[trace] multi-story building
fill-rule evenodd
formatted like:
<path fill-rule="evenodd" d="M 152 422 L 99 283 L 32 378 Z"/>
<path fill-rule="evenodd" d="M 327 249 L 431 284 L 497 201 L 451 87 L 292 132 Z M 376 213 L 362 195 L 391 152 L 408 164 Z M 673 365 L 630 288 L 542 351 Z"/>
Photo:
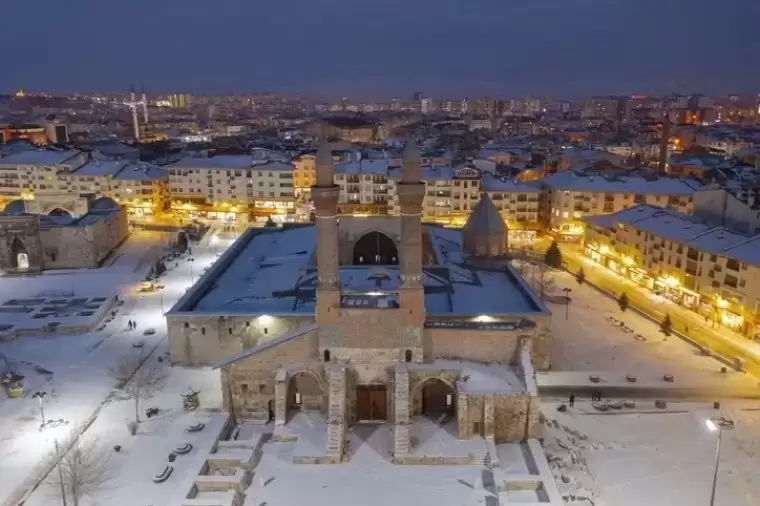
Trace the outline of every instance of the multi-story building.
<path fill-rule="evenodd" d="M 386 159 L 364 159 L 356 161 L 347 161 L 334 166 L 334 181 L 340 188 L 340 194 L 338 204 L 341 213 L 358 215 L 369 214 L 387 214 L 388 206 L 388 164 Z"/>
<path fill-rule="evenodd" d="M 636 175 L 588 175 L 571 171 L 549 175 L 542 180 L 544 188 L 541 220 L 545 227 L 552 230 L 563 240 L 580 240 L 584 232 L 583 217 L 612 213 L 644 203 L 659 207 L 666 207 L 685 213 L 691 213 L 694 193 L 702 185 L 692 180 L 669 178 L 655 178 L 649 179 Z"/>
<path fill-rule="evenodd" d="M 464 167 L 456 169 L 449 167 L 426 166 L 422 171 L 422 180 L 426 187 L 422 210 L 424 221 L 462 227 L 484 192 L 488 194 L 495 206 L 500 212 L 510 231 L 510 239 L 517 239 L 534 235 L 539 225 L 539 197 L 541 190 L 539 185 L 524 184 L 482 172 L 472 167 Z M 395 169 L 390 172 L 388 183 L 389 205 L 389 214 L 400 215 L 400 206 L 398 201 L 397 184 L 400 179 L 400 171 Z"/>
<path fill-rule="evenodd" d="M 307 153 L 296 157 L 293 161 L 294 165 L 294 189 L 296 197 L 309 193 L 310 189 L 315 183 L 316 166 L 315 161 L 315 155 L 311 153 Z"/>
<path fill-rule="evenodd" d="M 103 160 L 93 159 L 85 152 L 74 150 L 29 150 L 15 153 L 0 159 L 0 199 L 9 200 L 17 199 L 34 200 L 37 196 L 56 194 L 73 194 L 90 197 L 109 197 L 126 208 L 127 215 L 140 217 L 149 216 L 165 211 L 168 206 L 168 179 L 166 171 L 154 165 L 128 160 Z"/>
<path fill-rule="evenodd" d="M 591 259 L 657 293 L 705 316 L 706 321 L 713 320 L 749 337 L 757 338 L 760 321 L 760 235 L 745 236 L 721 227 L 714 227 L 698 221 L 695 217 L 647 205 L 641 205 L 612 214 L 586 218 L 585 253 Z"/>
<path fill-rule="evenodd" d="M 693 210 L 693 215 L 705 222 L 717 226 L 722 226 L 743 234 L 760 234 L 760 191 L 753 188 L 742 188 L 722 187 L 715 185 L 709 185 L 694 193 Z"/>
<path fill-rule="evenodd" d="M 271 217 L 276 221 L 286 221 L 294 217 L 295 196 L 293 175 L 294 164 L 277 160 L 255 160 L 249 155 L 221 155 L 203 158 L 187 158 L 168 165 L 170 191 L 173 211 L 180 216 L 201 217 L 229 222 L 263 221 Z"/>

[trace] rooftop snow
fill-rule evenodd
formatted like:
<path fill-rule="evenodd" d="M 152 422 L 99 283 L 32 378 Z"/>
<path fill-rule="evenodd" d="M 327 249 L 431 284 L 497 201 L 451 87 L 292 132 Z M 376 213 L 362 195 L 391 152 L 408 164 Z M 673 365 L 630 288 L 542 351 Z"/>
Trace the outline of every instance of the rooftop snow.
<path fill-rule="evenodd" d="M 217 156 L 202 158 L 186 158 L 166 166 L 167 169 L 250 169 L 253 161 L 251 155 L 219 155 Z"/>
<path fill-rule="evenodd" d="M 337 174 L 369 174 L 388 175 L 388 163 L 386 159 L 363 159 L 360 161 L 351 161 L 340 163 L 334 166 L 334 172 Z"/>
<path fill-rule="evenodd" d="M 55 165 L 60 164 L 69 159 L 79 154 L 79 151 L 71 150 L 49 150 L 40 149 L 19 152 L 0 158 L 0 165 Z"/>
<path fill-rule="evenodd" d="M 546 176 L 543 180 L 545 184 L 553 189 L 560 190 L 598 192 L 613 192 L 624 193 L 687 196 L 692 194 L 702 186 L 697 181 L 672 178 L 661 178 L 649 180 L 639 176 L 619 176 L 612 178 L 608 178 L 601 176 L 591 176 L 578 174 L 572 171 L 567 171 Z"/>
<path fill-rule="evenodd" d="M 251 229 L 239 239 L 240 243 L 229 251 L 230 257 L 220 259 L 219 271 L 209 271 L 199 282 L 197 295 L 178 305 L 175 312 L 221 313 L 314 315 L 317 268 L 314 263 L 316 227 L 308 226 L 290 229 L 276 230 Z M 545 311 L 544 307 L 517 274 L 509 268 L 487 269 L 468 264 L 462 249 L 461 231 L 424 226 L 437 263 L 423 268 L 426 312 L 430 315 L 470 317 L 483 314 L 496 315 L 528 314 Z M 365 266 L 347 265 L 340 268 L 341 286 L 345 296 L 375 292 L 391 295 L 397 294 L 400 285 L 399 266 Z"/>
<path fill-rule="evenodd" d="M 482 178 L 481 185 L 482 191 L 501 192 L 526 193 L 539 193 L 540 189 L 538 185 L 528 184 L 517 181 L 507 178 L 500 178 L 489 173 L 485 173 Z"/>

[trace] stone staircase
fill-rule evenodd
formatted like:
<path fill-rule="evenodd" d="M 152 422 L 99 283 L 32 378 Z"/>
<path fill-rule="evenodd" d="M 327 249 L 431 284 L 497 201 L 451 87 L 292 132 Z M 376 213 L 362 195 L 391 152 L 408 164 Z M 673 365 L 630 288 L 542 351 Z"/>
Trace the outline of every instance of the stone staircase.
<path fill-rule="evenodd" d="M 325 455 L 329 463 L 341 463 L 345 449 L 346 433 L 346 369 L 343 364 L 334 363 L 327 366 L 326 374 L 328 382 L 329 403 L 328 406 L 328 434 Z"/>
<path fill-rule="evenodd" d="M 472 454 L 471 457 L 471 461 L 472 465 L 482 466 L 488 468 L 492 468 L 492 464 L 490 454 L 486 451 L 487 452 Z"/>
<path fill-rule="evenodd" d="M 398 365 L 395 370 L 394 405 L 395 403 L 394 450 L 393 454 L 395 460 L 402 459 L 408 455 L 410 450 L 410 438 L 411 422 L 409 410 L 409 374 L 405 365 Z"/>

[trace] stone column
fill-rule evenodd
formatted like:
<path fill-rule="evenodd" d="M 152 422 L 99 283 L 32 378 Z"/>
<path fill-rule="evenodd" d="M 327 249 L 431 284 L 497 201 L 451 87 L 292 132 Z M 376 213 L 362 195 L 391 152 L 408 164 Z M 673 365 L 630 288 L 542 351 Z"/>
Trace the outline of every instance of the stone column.
<path fill-rule="evenodd" d="M 287 414 L 287 390 L 288 378 L 281 378 L 277 377 L 275 385 L 275 422 L 276 426 L 280 426 L 285 425 Z"/>
<path fill-rule="evenodd" d="M 408 371 L 405 365 L 400 364 L 395 367 L 394 396 L 394 459 L 396 463 L 402 463 L 398 460 L 408 455 L 410 448 L 410 439 L 411 419 L 409 411 L 409 376 Z"/>

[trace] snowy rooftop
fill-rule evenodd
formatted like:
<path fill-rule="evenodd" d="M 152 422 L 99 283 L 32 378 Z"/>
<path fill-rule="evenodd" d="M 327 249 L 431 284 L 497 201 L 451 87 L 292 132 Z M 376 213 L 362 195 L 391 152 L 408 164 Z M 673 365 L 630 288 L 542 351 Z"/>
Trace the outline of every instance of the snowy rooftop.
<path fill-rule="evenodd" d="M 682 196 L 692 195 L 701 186 L 698 182 L 691 180 L 671 178 L 646 179 L 640 176 L 625 176 L 605 177 L 597 175 L 584 175 L 571 171 L 567 171 L 546 176 L 543 181 L 548 187 L 558 190 L 602 192 L 618 192 L 640 194 L 652 194 Z"/>
<path fill-rule="evenodd" d="M 149 180 L 164 179 L 168 177 L 167 171 L 157 166 L 146 163 L 135 163 L 122 160 L 93 160 L 82 166 L 72 173 L 78 176 L 100 176 L 111 177 L 115 179 L 128 180 L 138 180 L 142 181 Z"/>
<path fill-rule="evenodd" d="M 79 151 L 71 150 L 54 150 L 39 149 L 33 150 L 22 151 L 0 158 L 0 165 L 54 165 L 62 163 L 80 153 Z"/>
<path fill-rule="evenodd" d="M 500 178 L 486 172 L 483 176 L 481 183 L 481 189 L 485 191 L 524 193 L 540 193 L 540 187 L 536 184 L 524 183 L 508 178 Z"/>
<path fill-rule="evenodd" d="M 670 210 L 642 204 L 616 213 L 589 217 L 585 218 L 588 223 L 607 228 L 612 228 L 618 223 L 631 225 L 637 229 L 655 236 L 674 241 L 696 249 L 717 255 L 721 255 L 754 265 L 760 265 L 760 236 L 751 237 L 735 233 L 722 227 L 715 227 L 699 222 L 696 218 Z"/>
<path fill-rule="evenodd" d="M 172 313 L 235 314 L 280 314 L 313 315 L 315 310 L 316 268 L 315 264 L 316 228 L 311 226 L 283 230 L 249 229 L 201 279 L 191 291 L 172 309 Z M 426 226 L 424 230 L 432 247 L 435 264 L 423 267 L 423 282 L 427 315 L 470 317 L 480 315 L 527 315 L 546 311 L 545 307 L 515 271 L 510 268 L 480 268 L 468 263 L 462 248 L 462 235 L 460 231 Z M 384 307 L 356 303 L 357 294 L 393 300 L 400 286 L 399 266 L 367 266 L 347 265 L 340 268 L 341 287 L 347 307 Z"/>
<path fill-rule="evenodd" d="M 202 158 L 186 158 L 166 166 L 167 169 L 247 169 L 251 168 L 253 160 L 251 155 L 219 155 L 217 156 Z"/>
<path fill-rule="evenodd" d="M 469 361 L 439 359 L 429 363 L 415 364 L 407 364 L 408 370 L 413 371 L 436 370 L 454 370 L 461 371 L 461 376 L 467 380 L 462 381 L 458 388 L 460 392 L 475 394 L 510 393 L 525 391 L 525 384 L 510 366 L 502 364 L 488 364 Z"/>
<path fill-rule="evenodd" d="M 359 161 L 351 161 L 340 163 L 334 166 L 334 172 L 337 174 L 369 174 L 388 175 L 388 163 L 386 159 L 363 159 Z"/>

